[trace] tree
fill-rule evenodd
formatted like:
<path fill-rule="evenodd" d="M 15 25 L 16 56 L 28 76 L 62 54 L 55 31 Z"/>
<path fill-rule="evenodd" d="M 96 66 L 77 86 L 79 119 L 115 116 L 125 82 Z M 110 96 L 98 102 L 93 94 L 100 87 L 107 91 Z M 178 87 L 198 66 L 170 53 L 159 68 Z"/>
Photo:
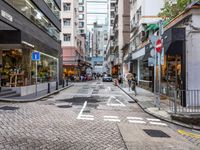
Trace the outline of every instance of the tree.
<path fill-rule="evenodd" d="M 159 16 L 163 17 L 165 19 L 170 19 L 170 20 L 174 18 L 182 12 L 183 12 L 185 8 L 186 8 L 188 4 L 194 1 L 195 0 L 176 0 L 176 2 L 173 1 L 175 0 L 167 0 L 165 3 L 164 7 L 159 14 Z"/>

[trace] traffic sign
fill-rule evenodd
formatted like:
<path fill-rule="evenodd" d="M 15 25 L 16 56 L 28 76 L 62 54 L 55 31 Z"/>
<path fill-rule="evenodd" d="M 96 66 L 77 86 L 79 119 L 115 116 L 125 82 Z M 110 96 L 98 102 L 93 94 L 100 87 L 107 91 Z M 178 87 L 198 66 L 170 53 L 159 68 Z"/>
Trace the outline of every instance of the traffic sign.
<path fill-rule="evenodd" d="M 40 52 L 32 52 L 32 60 L 35 61 L 39 61 L 40 59 Z"/>
<path fill-rule="evenodd" d="M 161 52 L 162 48 L 162 43 L 161 39 L 159 39 L 156 41 L 156 45 L 155 48 L 156 46 L 156 50 L 159 54 Z"/>

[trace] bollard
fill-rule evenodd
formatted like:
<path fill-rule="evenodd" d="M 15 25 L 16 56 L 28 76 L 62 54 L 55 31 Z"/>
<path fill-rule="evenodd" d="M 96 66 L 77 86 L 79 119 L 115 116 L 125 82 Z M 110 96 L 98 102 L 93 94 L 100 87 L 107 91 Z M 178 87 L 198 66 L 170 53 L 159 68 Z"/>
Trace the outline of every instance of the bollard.
<path fill-rule="evenodd" d="M 56 82 L 56 90 L 58 90 L 58 82 Z"/>
<path fill-rule="evenodd" d="M 174 93 L 174 113 L 177 114 L 177 90 L 175 90 Z"/>
<path fill-rule="evenodd" d="M 65 85 L 65 81 L 63 80 L 62 80 L 62 85 L 63 89 Z"/>
<path fill-rule="evenodd" d="M 50 83 L 48 83 L 48 86 L 47 93 L 50 93 Z"/>
<path fill-rule="evenodd" d="M 68 86 L 68 79 L 66 79 L 66 86 Z"/>

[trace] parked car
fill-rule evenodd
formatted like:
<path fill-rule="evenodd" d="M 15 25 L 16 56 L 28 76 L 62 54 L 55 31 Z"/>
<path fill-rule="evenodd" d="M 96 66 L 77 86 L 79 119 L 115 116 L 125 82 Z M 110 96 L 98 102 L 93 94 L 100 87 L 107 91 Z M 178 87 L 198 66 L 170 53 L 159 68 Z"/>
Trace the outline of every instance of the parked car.
<path fill-rule="evenodd" d="M 105 74 L 102 79 L 103 82 L 112 82 L 113 80 L 111 75 L 109 74 Z"/>

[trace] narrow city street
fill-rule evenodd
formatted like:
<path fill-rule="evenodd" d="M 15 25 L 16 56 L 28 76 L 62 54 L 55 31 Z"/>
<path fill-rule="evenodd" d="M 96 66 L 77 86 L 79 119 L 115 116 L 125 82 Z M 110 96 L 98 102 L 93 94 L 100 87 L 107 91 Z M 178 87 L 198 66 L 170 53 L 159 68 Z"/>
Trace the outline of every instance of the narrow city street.
<path fill-rule="evenodd" d="M 63 91 L 58 94 L 44 99 L 40 101 L 27 103 L 0 103 L 0 149 L 12 150 L 21 149 L 37 149 L 80 150 L 85 150 L 89 149 L 94 150 L 124 150 L 128 149 L 133 150 L 167 150 L 171 149 L 184 150 L 199 150 L 198 146 L 190 142 L 177 132 L 178 127 L 155 118 L 143 112 L 139 106 L 130 98 L 112 83 L 104 83 L 99 80 L 90 82 L 76 83 L 70 88 Z"/>

